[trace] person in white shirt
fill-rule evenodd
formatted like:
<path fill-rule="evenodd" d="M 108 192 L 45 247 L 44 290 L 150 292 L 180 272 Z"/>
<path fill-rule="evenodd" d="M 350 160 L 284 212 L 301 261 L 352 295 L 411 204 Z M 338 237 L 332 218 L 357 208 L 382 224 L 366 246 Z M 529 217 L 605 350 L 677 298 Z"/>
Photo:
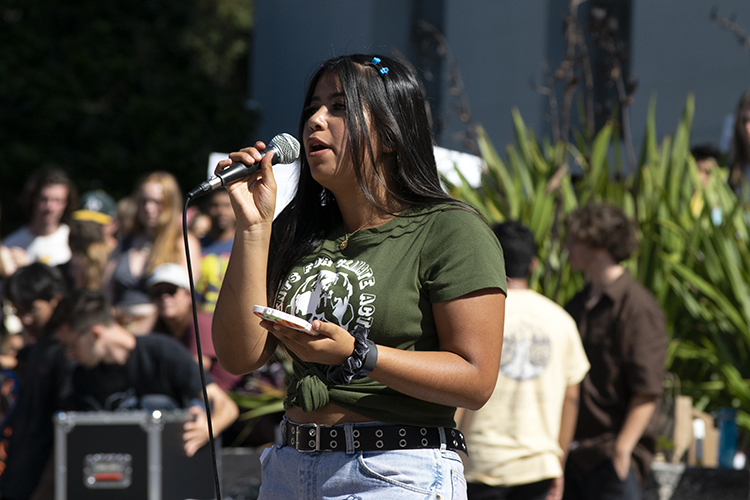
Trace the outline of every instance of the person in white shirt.
<path fill-rule="evenodd" d="M 53 167 L 45 167 L 35 171 L 27 181 L 22 196 L 31 215 L 30 222 L 5 238 L 4 245 L 10 249 L 17 248 L 24 249 L 30 262 L 38 261 L 53 267 L 67 263 L 71 257 L 71 252 L 68 244 L 69 228 L 65 222 L 70 212 L 76 208 L 77 192 L 74 184 L 63 170 Z"/>
<path fill-rule="evenodd" d="M 506 222 L 492 227 L 503 249 L 508 280 L 508 292 L 505 323 L 505 334 L 499 375 L 495 389 L 488 402 L 479 411 L 464 411 L 455 417 L 465 434 L 470 455 L 465 460 L 469 500 L 560 500 L 563 492 L 563 471 L 568 446 L 572 438 L 577 419 L 579 384 L 590 368 L 575 322 L 562 307 L 530 288 L 528 280 L 537 262 L 534 234 L 518 222 Z"/>

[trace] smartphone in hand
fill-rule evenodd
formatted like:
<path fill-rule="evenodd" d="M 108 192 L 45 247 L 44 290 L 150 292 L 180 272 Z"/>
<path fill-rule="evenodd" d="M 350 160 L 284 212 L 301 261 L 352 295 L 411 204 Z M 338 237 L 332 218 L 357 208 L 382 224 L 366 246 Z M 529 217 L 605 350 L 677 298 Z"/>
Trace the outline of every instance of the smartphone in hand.
<path fill-rule="evenodd" d="M 273 322 L 289 328 L 304 332 L 310 335 L 318 335 L 312 329 L 311 323 L 297 317 L 267 306 L 255 305 L 252 312 L 264 320 Z"/>

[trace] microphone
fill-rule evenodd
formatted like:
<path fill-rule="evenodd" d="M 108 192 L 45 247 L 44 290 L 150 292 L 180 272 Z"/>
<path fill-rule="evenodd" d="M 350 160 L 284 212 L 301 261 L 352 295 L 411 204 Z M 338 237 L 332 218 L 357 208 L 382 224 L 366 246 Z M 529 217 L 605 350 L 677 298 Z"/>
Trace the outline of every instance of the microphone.
<path fill-rule="evenodd" d="M 251 165 L 247 165 L 243 163 L 234 163 L 218 174 L 203 182 L 188 192 L 187 199 L 194 199 L 221 188 L 230 183 L 249 176 L 256 172 L 260 169 L 260 161 Z M 286 133 L 282 133 L 274 137 L 268 144 L 266 148 L 262 153 L 263 156 L 273 152 L 272 165 L 293 163 L 299 156 L 300 152 L 300 144 L 294 137 Z"/>

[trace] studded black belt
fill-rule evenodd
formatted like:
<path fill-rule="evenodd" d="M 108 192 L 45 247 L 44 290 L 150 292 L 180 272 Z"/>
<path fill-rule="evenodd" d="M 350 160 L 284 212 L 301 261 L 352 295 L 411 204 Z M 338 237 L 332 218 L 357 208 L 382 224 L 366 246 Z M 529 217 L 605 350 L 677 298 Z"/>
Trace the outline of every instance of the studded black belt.
<path fill-rule="evenodd" d="M 345 451 L 351 453 L 358 451 L 382 451 L 389 450 L 443 448 L 456 451 L 467 452 L 464 436 L 458 429 L 438 427 L 425 427 L 402 425 L 373 425 L 349 424 L 329 426 L 314 424 L 296 424 L 284 419 L 281 425 L 282 445 L 292 447 L 303 452 L 326 451 Z"/>

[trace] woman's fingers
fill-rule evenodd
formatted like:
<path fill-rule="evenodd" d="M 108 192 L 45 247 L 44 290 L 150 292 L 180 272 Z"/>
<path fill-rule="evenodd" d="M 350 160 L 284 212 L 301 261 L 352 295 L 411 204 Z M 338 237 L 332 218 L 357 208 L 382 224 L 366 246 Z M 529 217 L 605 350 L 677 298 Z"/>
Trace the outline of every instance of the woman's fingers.
<path fill-rule="evenodd" d="M 258 140 L 255 145 L 229 154 L 229 158 L 218 162 L 214 172 L 218 175 L 235 163 L 257 166 L 254 172 L 227 185 L 238 222 L 238 228 L 249 228 L 259 223 L 271 221 L 275 210 L 275 199 L 276 185 L 272 169 L 272 155 L 265 154 L 266 144 Z"/>
<path fill-rule="evenodd" d="M 259 141 L 252 147 L 247 147 L 235 152 L 229 154 L 229 158 L 219 161 L 214 171 L 214 174 L 218 174 L 235 163 L 244 163 L 247 165 L 252 165 L 261 161 L 265 155 L 263 152 L 266 148 L 265 143 Z"/>
<path fill-rule="evenodd" d="M 348 332 L 339 326 L 332 323 L 317 320 L 313 321 L 313 331 L 318 335 L 312 335 L 271 322 L 263 320 L 260 325 L 276 337 L 290 350 L 304 361 L 333 365 L 340 365 L 351 355 L 354 349 L 354 337 Z"/>

